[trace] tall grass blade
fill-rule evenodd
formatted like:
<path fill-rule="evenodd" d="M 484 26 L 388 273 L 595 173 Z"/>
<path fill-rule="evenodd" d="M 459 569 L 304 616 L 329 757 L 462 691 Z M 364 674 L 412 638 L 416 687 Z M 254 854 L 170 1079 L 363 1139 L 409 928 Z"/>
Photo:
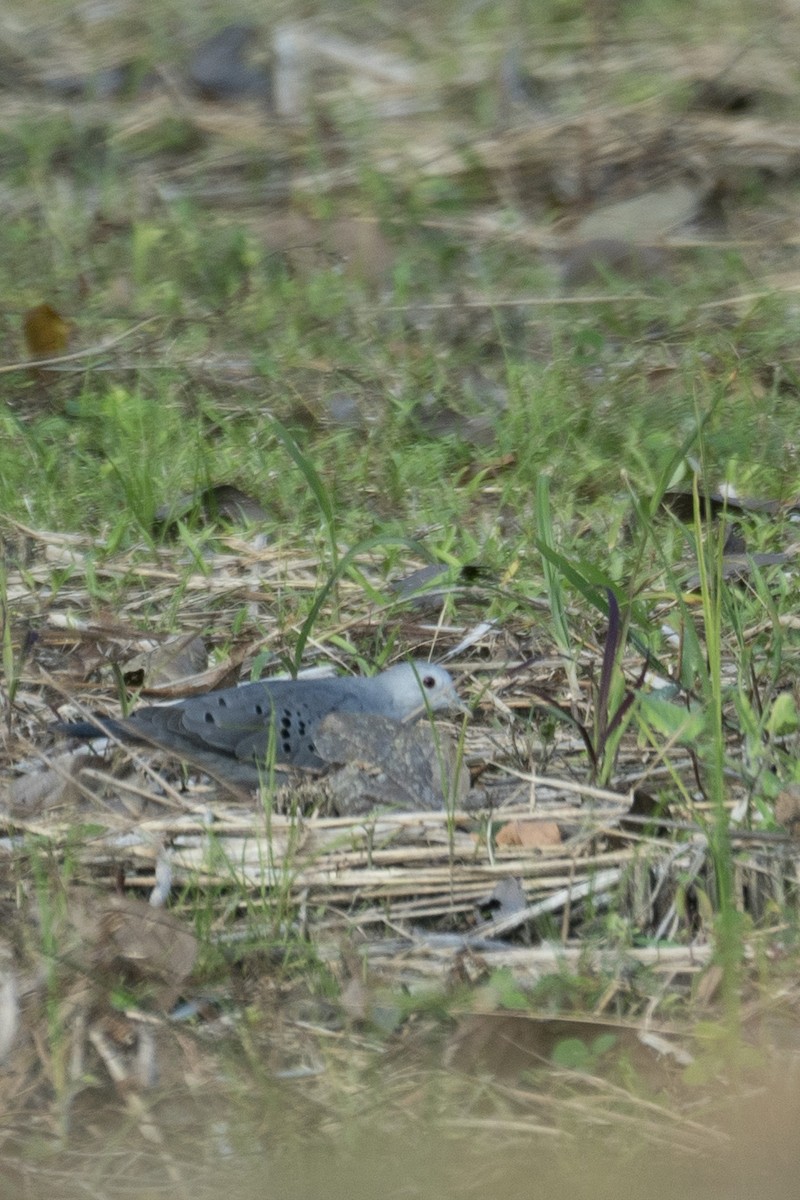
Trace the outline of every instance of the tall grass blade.
<path fill-rule="evenodd" d="M 338 559 L 338 547 L 334 509 L 329 493 L 311 460 L 301 449 L 289 431 L 276 418 L 270 418 L 270 426 L 303 476 L 316 501 L 326 526 L 331 552 L 331 557 L 335 569 Z"/>
<path fill-rule="evenodd" d="M 342 558 L 337 561 L 328 578 L 317 594 L 306 617 L 301 626 L 296 643 L 292 664 L 295 675 L 299 669 L 305 648 L 320 612 L 332 590 L 345 573 L 349 571 L 358 557 L 379 546 L 405 546 L 418 555 L 424 556 L 424 549 L 414 540 L 401 537 L 378 535 L 358 543 L 349 549 Z"/>

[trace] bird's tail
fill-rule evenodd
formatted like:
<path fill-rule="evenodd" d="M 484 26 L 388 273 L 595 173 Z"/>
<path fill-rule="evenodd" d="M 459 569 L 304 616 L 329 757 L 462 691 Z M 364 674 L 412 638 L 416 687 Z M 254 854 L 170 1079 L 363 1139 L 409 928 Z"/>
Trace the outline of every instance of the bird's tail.
<path fill-rule="evenodd" d="M 111 733 L 120 738 L 127 741 L 131 740 L 124 727 L 114 720 L 102 717 L 97 719 L 102 720 L 103 728 L 89 721 L 71 722 L 55 722 L 50 727 L 54 732 L 62 736 L 86 740 L 104 737 Z"/>

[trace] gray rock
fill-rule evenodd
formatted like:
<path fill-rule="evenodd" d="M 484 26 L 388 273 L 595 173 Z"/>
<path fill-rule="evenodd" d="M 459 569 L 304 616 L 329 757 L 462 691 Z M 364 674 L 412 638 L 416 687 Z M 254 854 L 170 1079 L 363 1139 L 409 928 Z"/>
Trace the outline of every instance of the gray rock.
<path fill-rule="evenodd" d="M 248 54 L 258 42 L 259 29 L 254 24 L 229 24 L 202 44 L 196 52 L 189 66 L 189 80 L 200 96 L 208 100 L 222 101 L 245 97 L 269 99 L 271 95 L 271 77 L 265 65 L 248 60 Z"/>

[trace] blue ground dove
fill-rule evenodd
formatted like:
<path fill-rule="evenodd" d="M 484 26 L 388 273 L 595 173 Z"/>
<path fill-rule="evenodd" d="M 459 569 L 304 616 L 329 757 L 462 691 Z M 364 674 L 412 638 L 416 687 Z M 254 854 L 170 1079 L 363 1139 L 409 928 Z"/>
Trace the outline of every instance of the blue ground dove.
<path fill-rule="evenodd" d="M 315 731 L 325 716 L 336 712 L 376 714 L 398 722 L 410 720 L 428 710 L 465 710 L 447 670 L 426 662 L 400 663 L 373 677 L 344 677 L 291 680 L 267 680 L 215 691 L 171 705 L 142 707 L 123 720 L 102 719 L 103 730 L 90 722 L 58 724 L 59 733 L 81 738 L 100 738 L 106 730 L 123 741 L 156 746 L 207 770 L 210 775 L 235 783 L 253 785 L 266 770 L 272 753 L 276 765 L 315 768 L 325 765 L 314 744 Z"/>

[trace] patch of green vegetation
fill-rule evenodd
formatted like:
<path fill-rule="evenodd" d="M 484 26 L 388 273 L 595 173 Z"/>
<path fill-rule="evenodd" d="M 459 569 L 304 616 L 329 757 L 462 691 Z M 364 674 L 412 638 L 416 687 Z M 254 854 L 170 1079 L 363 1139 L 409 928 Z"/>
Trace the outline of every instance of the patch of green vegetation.
<path fill-rule="evenodd" d="M 7 366 L 27 359 L 21 321 L 28 306 L 49 302 L 76 326 L 71 349 L 96 349 L 52 372 L 30 363 L 4 373 L 0 421 L 0 512 L 6 521 L 66 538 L 43 568 L 19 567 L 37 614 L 61 607 L 105 619 L 138 595 L 128 620 L 151 632 L 202 630 L 221 660 L 246 644 L 255 673 L 268 663 L 296 670 L 319 644 L 366 670 L 415 645 L 437 650 L 452 618 L 453 637 L 492 621 L 498 638 L 463 658 L 481 687 L 511 664 L 550 662 L 548 689 L 508 694 L 487 717 L 488 745 L 501 727 L 514 731 L 505 762 L 525 776 L 555 755 L 565 727 L 576 742 L 558 769 L 627 797 L 631 776 L 618 780 L 621 745 L 652 769 L 654 806 L 611 892 L 524 922 L 533 936 L 559 943 L 581 936 L 587 961 L 523 987 L 512 970 L 475 971 L 479 983 L 415 989 L 366 987 L 362 1026 L 379 1042 L 421 1017 L 445 1024 L 465 997 L 487 1011 L 565 1013 L 686 1014 L 694 999 L 664 992 L 663 977 L 628 965 L 633 950 L 685 947 L 700 931 L 714 947 L 722 1020 L 696 1027 L 699 1055 L 687 1078 L 692 1085 L 757 1071 L 764 1058 L 741 1043 L 744 949 L 762 929 L 745 917 L 729 800 L 731 778 L 744 794 L 735 822 L 775 831 L 774 798 L 798 779 L 797 651 L 790 637 L 799 594 L 792 570 L 750 569 L 740 584 L 723 579 L 725 524 L 707 517 L 702 493 L 729 484 L 740 493 L 785 499 L 799 490 L 795 301 L 759 281 L 775 250 L 708 241 L 680 247 L 663 278 L 602 279 L 585 292 L 566 294 L 544 246 L 551 217 L 580 218 L 580 171 L 602 176 L 600 147 L 582 144 L 526 179 L 500 153 L 493 168 L 477 143 L 501 119 L 494 74 L 488 73 L 460 118 L 478 127 L 443 153 L 439 127 L 423 171 L 391 167 L 380 121 L 361 109 L 341 119 L 349 139 L 346 183 L 303 195 L 299 207 L 315 217 L 371 213 L 387 231 L 386 271 L 366 279 L 332 251 L 300 262 L 268 239 L 270 186 L 310 171 L 337 173 L 323 131 L 300 148 L 266 121 L 257 153 L 211 140 L 189 111 L 119 133 L 115 118 L 18 115 L 0 133 L 0 152 L 17 199 L 0 226 L 0 273 Z M 257 883 L 240 876 L 208 833 L 208 884 L 186 887 L 173 902 L 192 918 L 202 945 L 197 981 L 236 979 L 241 1058 L 263 1083 L 266 1004 L 248 985 L 265 977 L 335 1002 L 344 988 L 309 936 L 325 879 L 296 894 L 300 819 L 281 846 L 269 839 Z M 570 0 L 544 6 L 443 5 L 396 35 L 404 46 L 441 45 L 441 75 L 460 86 L 466 48 L 480 44 L 474 61 L 500 61 L 516 24 L 550 38 L 578 64 L 568 104 L 585 114 L 583 66 L 602 50 L 606 17 Z M 69 1093 L 67 1044 L 56 957 L 60 898 L 45 853 L 32 868 L 45 958 L 45 1023 L 56 1096 Z M 480 568 L 477 586 L 449 595 L 432 619 L 380 586 L 414 559 Z M 671 895 L 662 912 L 612 907 L 647 859 L 662 820 L 674 831 Z M 25 686 L 29 651 L 5 574 L 0 581 L 5 716 L 10 724 Z M 221 482 L 235 485 L 264 508 L 264 520 L 230 529 L 190 502 L 172 524 L 157 513 Z M 604 1073 L 616 1044 L 611 1033 L 563 1039 L 552 1058 L 560 1068 Z M 608 89 L 619 104 L 663 95 L 674 109 L 684 86 L 637 66 Z M 652 21 L 665 34 L 684 24 L 690 5 L 620 6 L 615 32 Z M 785 547 L 784 519 L 737 514 L 747 553 Z M 797 954 L 797 896 L 776 890 L 761 919 L 781 926 L 787 955 Z M 173 52 L 175 33 L 162 4 L 142 5 L 154 59 Z M 681 483 L 698 488 L 692 519 L 683 524 L 659 507 L 664 491 Z M 736 203 L 762 206 L 770 198 L 767 173 L 752 171 L 737 182 Z M 354 1115 L 362 1105 L 359 1068 L 347 1060 L 335 1080 Z M 579 814 L 558 852 L 577 863 L 589 844 Z M 369 883 L 337 917 L 357 924 L 360 906 L 385 902 Z M 474 892 L 441 923 L 473 932 Z M 752 6 L 712 6 L 697 18 L 745 21 Z M 276 783 L 267 763 L 262 814 L 269 830 Z M 705 872 L 684 854 L 693 837 L 709 845 Z M 233 600 L 212 582 L 248 570 Z M 454 867 L 454 822 L 450 813 L 441 870 Z M 497 135 L 498 148 L 537 134 L 523 126 Z M 589 962 L 596 944 L 618 959 L 602 970 Z M 762 945 L 757 967 L 765 990 L 772 964 Z M 553 212 L 537 209 L 526 189 L 545 192 Z M 205 14 L 186 11 L 187 27 L 200 32 Z M 246 935 L 234 949 L 225 939 L 230 925 Z M 110 349 L 106 341 L 149 323 Z"/>

